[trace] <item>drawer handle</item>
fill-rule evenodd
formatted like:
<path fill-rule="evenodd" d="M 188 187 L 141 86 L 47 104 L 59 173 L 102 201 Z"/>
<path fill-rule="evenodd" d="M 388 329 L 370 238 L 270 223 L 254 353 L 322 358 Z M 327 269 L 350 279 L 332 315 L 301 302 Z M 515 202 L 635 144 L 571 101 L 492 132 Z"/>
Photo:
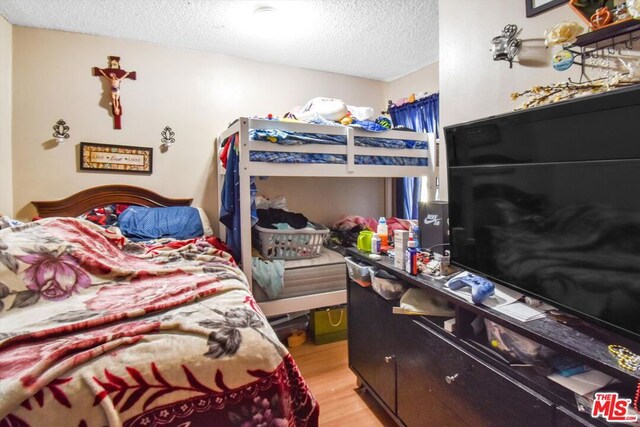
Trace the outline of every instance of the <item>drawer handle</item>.
<path fill-rule="evenodd" d="M 456 380 L 459 375 L 457 372 L 456 374 L 455 374 L 451 376 L 446 376 L 445 379 L 447 383 L 448 384 L 452 384 Z"/>
<path fill-rule="evenodd" d="M 386 363 L 389 363 L 395 359 L 395 355 L 391 355 L 393 356 L 385 356 L 384 359 Z"/>

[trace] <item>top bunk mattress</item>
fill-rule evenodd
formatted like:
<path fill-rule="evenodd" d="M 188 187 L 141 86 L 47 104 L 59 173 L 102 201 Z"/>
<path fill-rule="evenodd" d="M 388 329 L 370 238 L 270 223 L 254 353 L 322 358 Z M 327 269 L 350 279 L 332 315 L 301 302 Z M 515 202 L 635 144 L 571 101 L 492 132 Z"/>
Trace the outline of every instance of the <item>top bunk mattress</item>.
<path fill-rule="evenodd" d="M 363 153 L 354 155 L 354 164 L 359 165 L 414 166 L 428 166 L 427 158 L 414 156 L 411 150 L 425 150 L 429 148 L 429 142 L 421 140 L 408 140 L 396 138 L 384 138 L 385 131 L 372 131 L 370 136 L 355 135 L 353 144 L 358 147 L 377 148 L 400 150 L 407 150 L 407 156 L 391 156 L 383 153 L 367 154 Z M 249 139 L 253 141 L 261 141 L 284 146 L 309 145 L 323 145 L 342 146 L 347 145 L 347 136 L 319 133 L 299 132 L 287 130 L 263 128 L 249 129 Z M 275 150 L 263 149 L 255 146 L 250 150 L 249 157 L 252 162 L 280 163 L 333 164 L 348 164 L 347 155 L 343 154 L 320 152 L 297 152 L 289 151 L 283 152 Z"/>
<path fill-rule="evenodd" d="M 329 145 L 347 145 L 347 138 L 343 135 L 332 135 L 316 133 L 305 133 L 288 131 L 273 129 L 250 129 L 249 134 L 251 140 L 258 141 L 264 141 L 284 145 L 320 144 Z M 355 136 L 355 146 L 400 149 L 428 149 L 428 141 L 406 140 L 390 138 L 375 137 Z M 378 133 L 379 136 L 384 133 Z"/>

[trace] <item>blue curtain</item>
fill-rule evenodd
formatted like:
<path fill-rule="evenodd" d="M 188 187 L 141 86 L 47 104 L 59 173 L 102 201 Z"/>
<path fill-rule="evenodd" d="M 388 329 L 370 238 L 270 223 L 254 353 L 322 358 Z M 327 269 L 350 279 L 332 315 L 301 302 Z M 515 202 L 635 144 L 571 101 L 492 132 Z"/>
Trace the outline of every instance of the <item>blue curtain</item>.
<path fill-rule="evenodd" d="M 406 104 L 400 107 L 393 107 L 388 110 L 394 126 L 404 126 L 413 130 L 421 132 L 435 133 L 438 138 L 439 112 L 439 94 L 437 93 L 410 104 Z M 421 182 L 420 178 L 401 178 L 396 180 L 396 216 L 401 218 L 412 219 L 418 219 L 418 203 L 421 191 Z"/>

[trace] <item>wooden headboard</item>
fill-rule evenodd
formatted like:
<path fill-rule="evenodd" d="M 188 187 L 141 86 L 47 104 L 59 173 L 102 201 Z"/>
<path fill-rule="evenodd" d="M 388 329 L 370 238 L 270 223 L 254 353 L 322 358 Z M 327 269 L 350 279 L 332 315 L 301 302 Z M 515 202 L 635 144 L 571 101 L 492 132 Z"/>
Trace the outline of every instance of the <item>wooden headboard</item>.
<path fill-rule="evenodd" d="M 94 208 L 115 203 L 155 207 L 178 206 L 187 206 L 191 204 L 192 199 L 174 199 L 165 197 L 146 189 L 134 186 L 126 185 L 106 185 L 83 190 L 64 199 L 53 201 L 34 201 L 31 203 L 35 206 L 40 217 L 68 216 L 78 216 L 91 209 Z"/>

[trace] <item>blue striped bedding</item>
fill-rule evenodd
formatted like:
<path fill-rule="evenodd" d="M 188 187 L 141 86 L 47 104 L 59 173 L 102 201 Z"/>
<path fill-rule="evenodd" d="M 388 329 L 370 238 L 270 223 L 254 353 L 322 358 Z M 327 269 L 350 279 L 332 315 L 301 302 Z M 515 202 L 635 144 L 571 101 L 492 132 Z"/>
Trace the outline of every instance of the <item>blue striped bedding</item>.
<path fill-rule="evenodd" d="M 276 152 L 250 151 L 250 161 L 277 163 L 297 163 L 346 164 L 346 155 L 311 153 L 292 153 Z M 382 165 L 405 166 L 428 166 L 428 158 L 402 157 L 376 156 L 361 155 L 354 155 L 354 163 L 360 165 Z"/>
<path fill-rule="evenodd" d="M 266 141 L 283 145 L 317 144 L 336 145 L 346 145 L 346 136 L 342 135 L 333 135 L 310 133 L 301 133 L 271 129 L 250 129 L 249 134 L 251 140 Z M 425 141 L 416 141 L 387 138 L 378 138 L 355 136 L 355 146 L 376 147 L 402 149 L 427 149 L 429 144 Z"/>

